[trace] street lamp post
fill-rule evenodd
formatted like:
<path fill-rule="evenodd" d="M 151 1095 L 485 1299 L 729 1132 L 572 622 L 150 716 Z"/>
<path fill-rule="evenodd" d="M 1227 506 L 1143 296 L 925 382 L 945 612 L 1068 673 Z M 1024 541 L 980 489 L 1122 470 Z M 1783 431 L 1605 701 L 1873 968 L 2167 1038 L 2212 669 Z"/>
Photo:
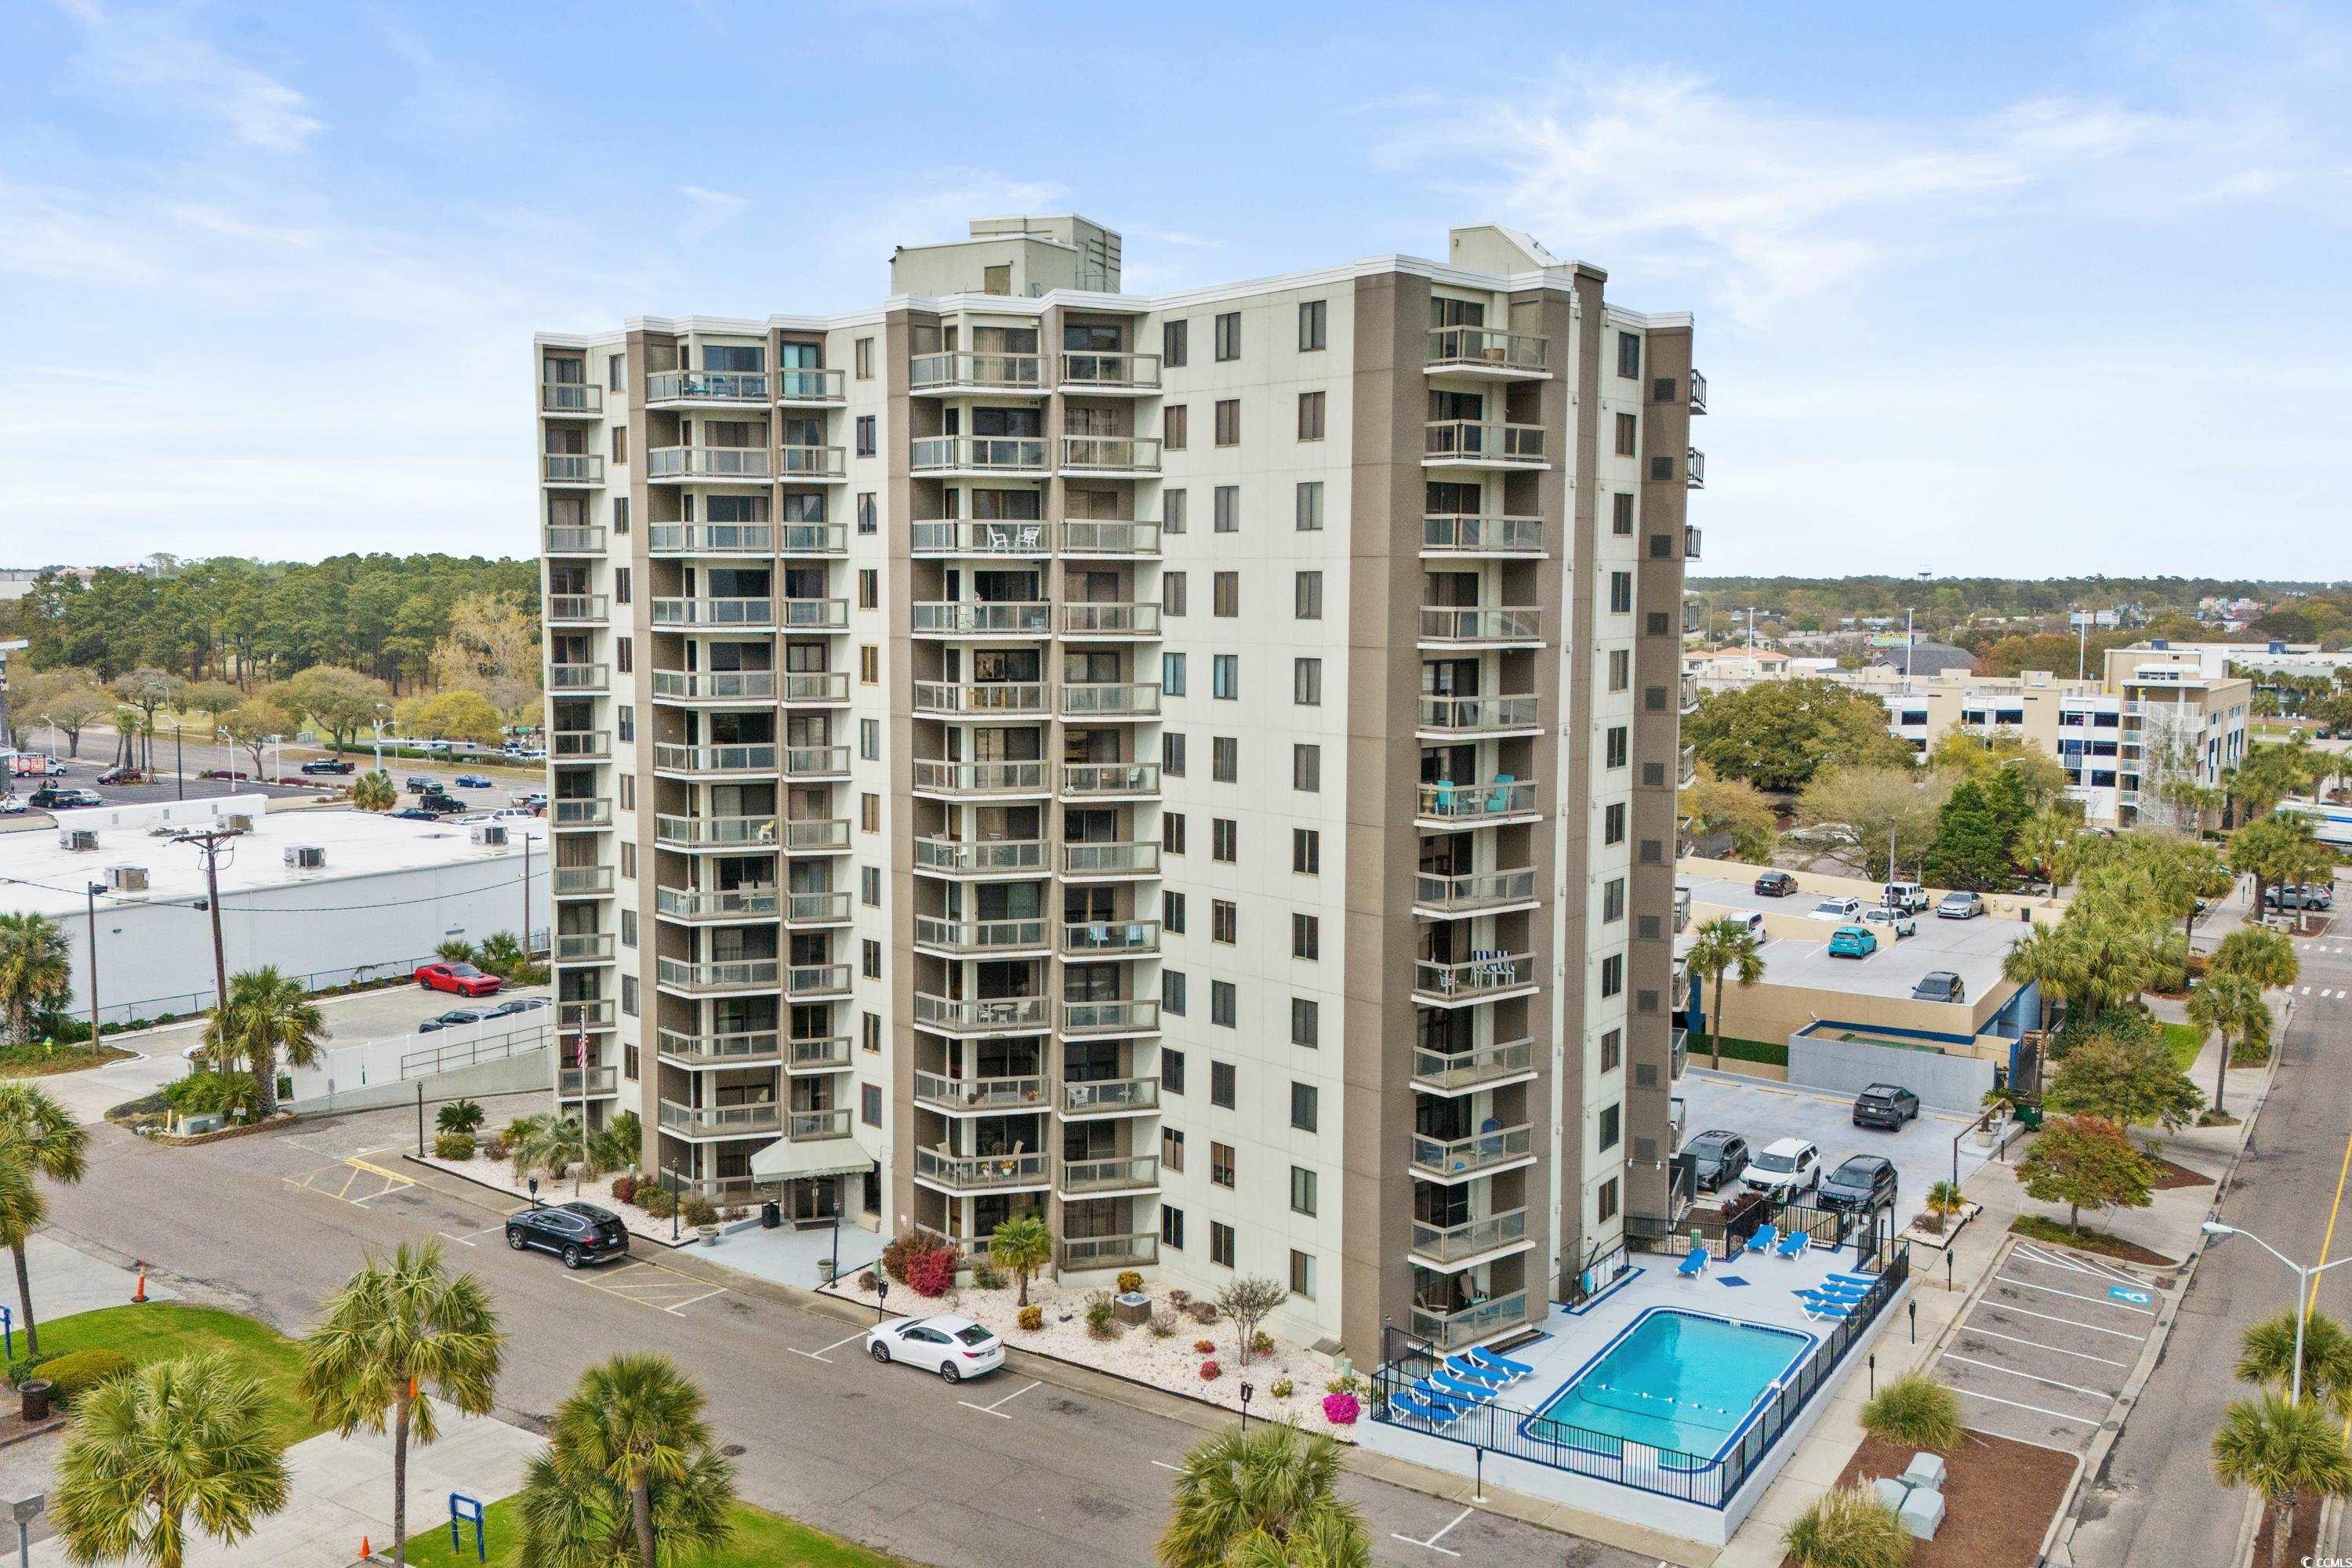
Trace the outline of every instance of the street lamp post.
<path fill-rule="evenodd" d="M 91 1047 L 94 1054 L 100 1048 L 100 1012 L 98 984 L 98 931 L 95 920 L 95 900 L 98 895 L 108 890 L 102 884 L 86 883 L 88 914 L 88 962 L 90 998 Z"/>
<path fill-rule="evenodd" d="M 2305 1331 L 2311 1311 L 2310 1300 L 2315 1293 L 2315 1282 L 2318 1275 L 2352 1261 L 2352 1256 L 2311 1267 L 2296 1264 L 2254 1234 L 2209 1218 L 2200 1227 L 2206 1235 L 2218 1238 L 2241 1235 L 2254 1242 L 2297 1276 L 2296 1328 L 2290 1403 L 2299 1403 L 2304 1370 Z"/>

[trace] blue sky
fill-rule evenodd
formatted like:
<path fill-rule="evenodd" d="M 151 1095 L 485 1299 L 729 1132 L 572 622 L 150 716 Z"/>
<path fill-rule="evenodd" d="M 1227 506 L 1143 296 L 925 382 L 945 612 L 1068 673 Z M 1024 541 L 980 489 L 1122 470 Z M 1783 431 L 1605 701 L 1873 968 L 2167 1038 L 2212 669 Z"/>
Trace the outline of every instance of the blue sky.
<path fill-rule="evenodd" d="M 2352 483 L 2352 20 L 2297 5 L 1333 6 L 927 4 L 430 5 L 0 0 L 0 564 L 225 552 L 308 557 L 352 548 L 531 549 L 528 335 L 647 314 L 841 310 L 881 298 L 891 245 L 954 237 L 975 214 L 1076 209 L 1123 231 L 1131 289 L 1203 284 L 1393 251 L 1441 256 L 1450 224 L 1496 218 L 1610 270 L 1612 295 L 1636 309 L 1696 310 L 1714 412 L 1705 420 L 1706 571 L 2179 572 L 2342 577 Z"/>

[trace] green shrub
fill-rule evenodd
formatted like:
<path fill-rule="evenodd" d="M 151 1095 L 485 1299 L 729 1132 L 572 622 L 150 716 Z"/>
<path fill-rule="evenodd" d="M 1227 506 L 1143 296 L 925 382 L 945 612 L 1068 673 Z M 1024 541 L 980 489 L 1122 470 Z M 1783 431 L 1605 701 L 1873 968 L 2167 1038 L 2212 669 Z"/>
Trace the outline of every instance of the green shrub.
<path fill-rule="evenodd" d="M 1042 1306 L 1033 1304 L 1018 1309 L 1017 1322 L 1022 1331 L 1034 1332 L 1042 1330 L 1044 1323 L 1044 1311 Z"/>
<path fill-rule="evenodd" d="M 1806 1509 L 1783 1531 L 1783 1542 L 1793 1568 L 1905 1568 L 1915 1543 L 1895 1511 L 1860 1484 L 1826 1494 Z"/>
<path fill-rule="evenodd" d="M 162 1092 L 166 1104 L 184 1117 L 211 1114 L 249 1113 L 257 1104 L 257 1085 L 250 1073 L 234 1070 L 224 1072 L 206 1069 L 194 1072 L 165 1086 Z"/>
<path fill-rule="evenodd" d="M 1106 1296 L 1089 1300 L 1086 1311 L 1086 1320 L 1089 1334 L 1094 1338 L 1106 1340 L 1116 1336 L 1119 1331 L 1113 1304 Z"/>
<path fill-rule="evenodd" d="M 12 1360 L 7 1363 L 6 1373 L 10 1386 L 18 1386 L 37 1374 L 37 1369 L 48 1358 L 28 1355 Z"/>
<path fill-rule="evenodd" d="M 1292 1379 L 1286 1376 L 1274 1378 L 1269 1386 L 1269 1393 L 1272 1397 L 1278 1399 L 1286 1399 L 1295 1393 L 1295 1384 Z"/>
<path fill-rule="evenodd" d="M 634 1173 L 625 1173 L 614 1177 L 612 1181 L 610 1190 L 616 1202 L 627 1204 L 635 1200 L 641 1184 Z"/>
<path fill-rule="evenodd" d="M 57 1398 L 69 1405 L 81 1394 L 110 1379 L 131 1370 L 132 1363 L 127 1356 L 107 1348 L 91 1348 L 58 1355 L 41 1363 L 37 1374 L 54 1383 Z"/>
<path fill-rule="evenodd" d="M 679 1217 L 687 1225 L 698 1227 L 717 1225 L 719 1216 L 717 1209 L 708 1199 L 698 1194 L 688 1196 L 679 1209 Z"/>
<path fill-rule="evenodd" d="M 984 1258 L 972 1265 L 974 1286 L 983 1289 L 995 1289 L 1004 1288 L 1006 1278 L 1003 1272 L 987 1263 Z"/>
<path fill-rule="evenodd" d="M 676 1196 L 668 1188 L 656 1184 L 640 1184 L 636 1194 L 636 1201 L 646 1213 L 655 1218 L 668 1218 L 677 1211 Z"/>
<path fill-rule="evenodd" d="M 1271 1353 L 1275 1348 L 1275 1342 L 1271 1335 L 1262 1330 L 1252 1334 L 1249 1342 L 1250 1353 L 1262 1355 Z"/>
<path fill-rule="evenodd" d="M 433 1146 L 436 1156 L 446 1161 L 459 1161 L 470 1159 L 475 1150 L 475 1140 L 469 1132 L 457 1131 L 444 1131 L 436 1134 Z"/>
<path fill-rule="evenodd" d="M 467 1100 L 459 1100 L 442 1105 L 436 1115 L 436 1129 L 445 1132 L 460 1132 L 471 1134 L 478 1131 L 484 1123 L 485 1112 L 478 1102 Z"/>
<path fill-rule="evenodd" d="M 1735 1037 L 1726 1037 L 1720 1041 L 1720 1055 L 1727 1058 L 1787 1068 L 1788 1051 L 1786 1045 L 1749 1040 Z M 1716 1044 L 1711 1037 L 1694 1031 L 1689 1039 L 1691 1054 L 1695 1058 L 1715 1048 Z"/>
<path fill-rule="evenodd" d="M 1117 1289 L 1119 1294 L 1130 1294 L 1141 1291 L 1143 1280 L 1139 1271 L 1130 1269 L 1119 1272 L 1116 1280 Z"/>
<path fill-rule="evenodd" d="M 1915 1371 L 1894 1379 L 1865 1404 L 1861 1417 L 1865 1430 L 1903 1447 L 1948 1454 L 1957 1450 L 1961 1439 L 1960 1410 L 1955 1393 L 1938 1382 Z"/>

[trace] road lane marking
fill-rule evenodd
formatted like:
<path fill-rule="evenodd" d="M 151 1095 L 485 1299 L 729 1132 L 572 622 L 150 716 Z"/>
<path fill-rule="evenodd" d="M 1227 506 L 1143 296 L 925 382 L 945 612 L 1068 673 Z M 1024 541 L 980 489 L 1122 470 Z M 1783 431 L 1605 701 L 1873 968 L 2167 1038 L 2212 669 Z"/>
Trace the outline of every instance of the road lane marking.
<path fill-rule="evenodd" d="M 793 1352 L 808 1359 L 832 1363 L 826 1352 L 865 1338 L 865 1332 L 861 1331 L 813 1352 L 801 1350 L 795 1347 L 786 1347 Z"/>
<path fill-rule="evenodd" d="M 1156 1467 L 1171 1471 L 1181 1473 L 1181 1467 L 1157 1459 L 1149 1461 Z"/>
<path fill-rule="evenodd" d="M 2150 1317 L 2158 1315 L 2154 1310 L 2132 1306 L 2104 1297 L 2086 1296 L 2029 1281 L 2021 1280 L 2007 1275 L 1997 1275 L 1995 1279 L 2016 1287 L 2105 1306 Z"/>
<path fill-rule="evenodd" d="M 2115 1396 L 2112 1393 L 2081 1386 L 2021 1371 L 2002 1365 L 1947 1352 L 1942 1360 L 1973 1366 L 2059 1388 L 2104 1402 L 2111 1402 Z"/>
<path fill-rule="evenodd" d="M 971 1402 L 960 1399 L 956 1403 L 966 1408 L 1008 1420 L 1013 1418 L 1001 1410 L 1000 1406 L 1042 1384 L 1038 1382 L 1034 1382 L 1005 1395 L 987 1405 L 975 1405 Z"/>
<path fill-rule="evenodd" d="M 2128 1371 L 2130 1363 L 2111 1360 L 2042 1343 L 2036 1341 L 2011 1336 L 1979 1327 L 1964 1324 L 1961 1331 L 1964 1335 L 1973 1333 L 2053 1352 L 2092 1361 Z"/>
<path fill-rule="evenodd" d="M 1979 1303 L 1980 1309 L 1992 1311 L 2006 1311 L 2132 1340 L 2136 1342 L 2144 1342 L 2146 1335 L 2079 1321 L 2007 1304 L 1988 1301 Z"/>

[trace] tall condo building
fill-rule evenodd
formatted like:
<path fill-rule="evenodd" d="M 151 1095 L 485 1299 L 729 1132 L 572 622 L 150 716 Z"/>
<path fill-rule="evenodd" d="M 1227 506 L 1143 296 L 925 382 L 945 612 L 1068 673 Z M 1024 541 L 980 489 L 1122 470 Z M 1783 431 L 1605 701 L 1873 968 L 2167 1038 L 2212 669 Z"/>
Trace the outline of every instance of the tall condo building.
<path fill-rule="evenodd" d="M 1066 1277 L 1137 1268 L 1207 1294 L 1241 1274 L 1287 1285 L 1279 1326 L 1369 1362 L 1388 1322 L 1452 1346 L 1507 1333 L 1612 1261 L 1626 1233 L 1678 1218 L 1669 1022 L 1682 574 L 1697 549 L 1685 502 L 1704 477 L 1689 421 L 1706 406 L 1687 316 L 1640 316 L 1606 301 L 1603 273 L 1491 225 L 1454 230 L 1444 263 L 1397 256 L 1160 297 L 1120 292 L 1121 237 L 1077 216 L 975 221 L 967 240 L 898 251 L 887 301 L 846 315 L 633 320 L 621 331 L 536 339 L 563 1106 L 597 1124 L 625 1107 L 643 1118 L 646 1165 L 721 1199 L 780 1201 L 785 1218 L 933 1230 L 977 1252 L 1004 1217 L 1041 1213 Z"/>

